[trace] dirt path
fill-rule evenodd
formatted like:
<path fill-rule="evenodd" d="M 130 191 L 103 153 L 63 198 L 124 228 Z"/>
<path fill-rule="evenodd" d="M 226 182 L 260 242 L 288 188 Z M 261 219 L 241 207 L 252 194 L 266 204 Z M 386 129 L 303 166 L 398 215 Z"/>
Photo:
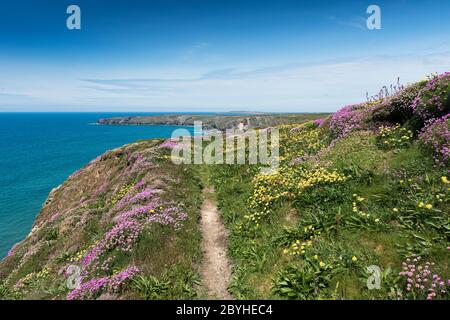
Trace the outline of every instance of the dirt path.
<path fill-rule="evenodd" d="M 227 256 L 227 239 L 228 233 L 224 226 L 214 198 L 214 190 L 208 187 L 203 190 L 204 196 L 204 201 L 201 210 L 201 229 L 203 238 L 202 241 L 202 248 L 204 260 L 201 269 L 201 274 L 202 282 L 207 291 L 208 297 L 214 299 L 233 299 L 227 289 L 231 276 L 231 266 Z"/>

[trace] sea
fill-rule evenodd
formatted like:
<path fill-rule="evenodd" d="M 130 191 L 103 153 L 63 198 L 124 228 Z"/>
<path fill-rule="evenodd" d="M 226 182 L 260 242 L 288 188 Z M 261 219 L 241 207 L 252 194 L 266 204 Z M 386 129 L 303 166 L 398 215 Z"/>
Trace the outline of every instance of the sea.
<path fill-rule="evenodd" d="M 142 115 L 163 115 L 168 113 L 128 113 L 124 114 L 116 113 L 0 113 L 0 259 L 6 256 L 11 247 L 26 236 L 30 231 L 36 216 L 39 212 L 50 191 L 65 181 L 70 175 L 101 154 L 109 150 L 140 139 L 165 138 L 170 137 L 173 130 L 180 128 L 176 126 L 140 126 L 136 125 L 118 126 L 97 125 L 96 121 L 100 118 L 119 116 Z M 187 127 L 188 131 L 194 128 Z"/>

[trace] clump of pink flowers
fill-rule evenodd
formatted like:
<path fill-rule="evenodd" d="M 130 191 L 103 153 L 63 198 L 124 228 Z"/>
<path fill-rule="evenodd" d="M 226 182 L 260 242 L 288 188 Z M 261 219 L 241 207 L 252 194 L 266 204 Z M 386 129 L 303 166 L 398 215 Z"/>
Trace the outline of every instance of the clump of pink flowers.
<path fill-rule="evenodd" d="M 132 278 L 138 273 L 139 273 L 139 269 L 137 267 L 133 266 L 129 267 L 122 271 L 112 276 L 109 280 L 108 287 L 109 291 L 114 292 L 119 292 L 124 283 L 128 280 Z"/>
<path fill-rule="evenodd" d="M 139 223 L 135 221 L 127 220 L 123 220 L 110 229 L 99 243 L 82 258 L 81 265 L 88 266 L 101 255 L 104 251 L 112 250 L 117 248 L 122 251 L 126 252 L 131 251 L 132 247 L 142 231 L 145 225 Z"/>
<path fill-rule="evenodd" d="M 188 217 L 186 213 L 184 212 L 179 208 L 175 206 L 171 206 L 173 207 L 168 207 L 162 210 L 161 212 L 150 215 L 148 219 L 148 222 L 155 222 L 164 225 L 172 225 L 175 229 L 179 229 L 181 226 L 181 222 L 187 219 Z"/>
<path fill-rule="evenodd" d="M 156 210 L 157 207 L 161 205 L 161 202 L 157 199 L 153 199 L 152 201 L 144 205 L 135 207 L 127 211 L 125 211 L 117 215 L 114 219 L 115 223 L 119 223 L 133 219 L 134 220 L 140 220 L 145 217 L 152 213 Z"/>
<path fill-rule="evenodd" d="M 145 187 L 146 182 L 145 179 L 143 179 L 139 181 L 134 187 L 134 189 L 138 190 L 142 188 L 144 185 Z"/>
<path fill-rule="evenodd" d="M 330 120 L 330 129 L 337 137 L 341 137 L 345 136 L 352 131 L 364 128 L 367 120 L 370 114 L 371 109 L 364 104 L 358 104 L 356 105 L 350 105 L 346 106 L 333 114 Z"/>
<path fill-rule="evenodd" d="M 119 213 L 114 219 L 115 224 L 103 237 L 81 260 L 81 264 L 86 267 L 96 260 L 105 252 L 113 250 L 119 250 L 125 252 L 131 251 L 139 236 L 148 224 L 156 223 L 164 225 L 170 225 L 177 229 L 181 228 L 181 222 L 189 218 L 181 209 L 175 206 L 168 206 L 162 202 L 152 189 L 146 189 L 127 201 L 130 203 L 134 203 L 140 200 L 146 200 L 146 204 L 136 206 L 127 211 Z"/>
<path fill-rule="evenodd" d="M 95 278 L 81 284 L 79 288 L 75 289 L 67 295 L 67 300 L 78 300 L 91 299 L 95 299 L 103 289 L 108 283 L 108 277 L 103 277 L 99 278 Z"/>
<path fill-rule="evenodd" d="M 50 223 L 56 221 L 54 220 L 58 219 L 61 214 L 60 212 L 58 212 L 54 213 L 50 218 L 49 221 Z"/>
<path fill-rule="evenodd" d="M 167 148 L 172 149 L 178 147 L 178 143 L 177 145 L 176 140 L 170 139 L 168 139 L 164 141 L 160 146 L 162 148 Z"/>
<path fill-rule="evenodd" d="M 153 165 L 151 159 L 148 155 L 144 156 L 144 155 L 140 153 L 135 153 L 137 154 L 132 154 L 127 156 L 127 165 L 123 171 L 122 173 L 124 176 L 128 176 L 134 173 L 139 172 L 144 172 Z"/>
<path fill-rule="evenodd" d="M 444 165 L 449 164 L 450 160 L 450 114 L 437 119 L 429 120 L 421 132 L 419 138 L 423 145 L 427 148 L 432 152 L 437 163 Z"/>
<path fill-rule="evenodd" d="M 107 250 L 118 248 L 124 252 L 131 251 L 132 247 L 140 234 L 144 226 L 136 221 L 128 220 L 124 220 L 117 224 L 105 234 L 102 242 L 102 246 Z"/>
<path fill-rule="evenodd" d="M 431 300 L 448 296 L 450 285 L 450 280 L 445 281 L 437 274 L 433 273 L 432 268 L 434 263 L 427 262 L 423 264 L 420 264 L 421 258 L 420 256 L 413 256 L 402 263 L 402 271 L 398 274 L 406 280 L 406 291 L 407 295 L 415 299 L 424 299 Z"/>
<path fill-rule="evenodd" d="M 117 203 L 116 208 L 117 209 L 121 210 L 122 209 L 126 206 L 134 204 L 141 201 L 149 199 L 154 195 L 155 191 L 154 189 L 150 188 L 146 188 L 146 189 L 142 191 L 135 195 L 129 194 L 128 194 L 124 197 Z"/>
<path fill-rule="evenodd" d="M 322 127 L 323 123 L 324 125 L 325 119 L 316 119 L 315 121 L 314 119 L 314 124 L 319 127 Z"/>
<path fill-rule="evenodd" d="M 14 253 L 15 247 L 16 249 L 17 244 L 16 244 L 8 251 L 7 256 L 7 257 L 11 257 Z"/>
<path fill-rule="evenodd" d="M 446 72 L 433 78 L 426 84 L 424 88 L 420 90 L 416 98 L 413 102 L 411 108 L 415 114 L 424 120 L 426 120 L 439 117 L 449 112 L 447 103 L 450 96 L 450 72 Z"/>
<path fill-rule="evenodd" d="M 67 299 L 70 300 L 85 300 L 94 299 L 98 297 L 106 289 L 110 293 L 115 293 L 119 292 L 122 287 L 132 278 L 139 272 L 139 268 L 132 266 L 114 275 L 109 277 L 105 276 L 106 277 L 95 278 L 81 284 L 79 288 L 75 289 L 68 294 Z"/>

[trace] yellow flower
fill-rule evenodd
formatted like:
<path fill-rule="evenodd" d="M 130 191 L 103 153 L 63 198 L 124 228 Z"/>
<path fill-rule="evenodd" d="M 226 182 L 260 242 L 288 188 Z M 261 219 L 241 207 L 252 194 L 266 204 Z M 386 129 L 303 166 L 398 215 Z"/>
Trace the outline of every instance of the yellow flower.
<path fill-rule="evenodd" d="M 375 219 L 376 224 L 377 223 L 381 220 L 377 218 L 378 219 Z"/>
<path fill-rule="evenodd" d="M 449 184 L 450 183 L 447 177 L 446 176 L 442 176 L 444 177 L 441 177 L 441 181 L 445 184 Z"/>
<path fill-rule="evenodd" d="M 321 260 L 319 264 L 320 268 L 324 268 L 325 267 L 325 263 L 322 261 Z"/>
<path fill-rule="evenodd" d="M 397 208 L 393 208 L 394 213 L 395 212 L 398 212 L 398 209 Z"/>
<path fill-rule="evenodd" d="M 353 262 L 355 262 L 359 259 L 355 256 L 353 256 L 352 259 Z"/>
<path fill-rule="evenodd" d="M 314 255 L 314 259 L 318 260 L 316 259 L 318 259 L 318 255 L 316 255 L 318 254 Z"/>
<path fill-rule="evenodd" d="M 423 202 L 419 202 L 418 206 L 419 208 L 423 208 L 424 207 L 424 203 Z"/>
<path fill-rule="evenodd" d="M 431 209 L 434 207 L 430 204 L 428 204 L 424 207 L 426 207 L 426 209 Z"/>

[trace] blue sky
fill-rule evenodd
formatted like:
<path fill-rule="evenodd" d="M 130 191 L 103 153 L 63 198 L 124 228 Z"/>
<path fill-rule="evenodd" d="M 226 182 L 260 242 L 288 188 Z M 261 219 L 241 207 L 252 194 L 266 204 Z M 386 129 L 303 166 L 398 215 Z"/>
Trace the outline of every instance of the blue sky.
<path fill-rule="evenodd" d="M 395 82 L 398 76 L 405 83 L 423 79 L 428 73 L 450 71 L 450 2 L 438 0 L 336 1 L 194 0 L 129 1 L 121 0 L 13 0 L 0 4 L 0 111 L 217 111 L 246 110 L 300 112 L 334 111 L 346 104 L 364 101 L 366 92 L 375 93 L 384 85 Z M 366 29 L 367 7 L 371 4 L 379 5 L 382 11 L 382 31 Z M 69 31 L 66 27 L 66 8 L 72 4 L 80 5 L 82 30 Z"/>

